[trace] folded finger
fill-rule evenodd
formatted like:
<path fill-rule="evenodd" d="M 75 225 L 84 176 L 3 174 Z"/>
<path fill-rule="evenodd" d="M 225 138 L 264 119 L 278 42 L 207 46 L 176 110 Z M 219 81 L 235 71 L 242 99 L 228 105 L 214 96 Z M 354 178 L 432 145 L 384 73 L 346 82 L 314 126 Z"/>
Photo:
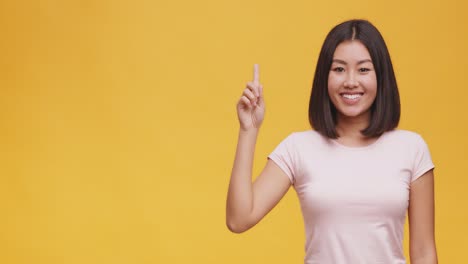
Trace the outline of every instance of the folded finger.
<path fill-rule="evenodd" d="M 256 101 L 256 97 L 252 92 L 251 90 L 247 89 L 245 89 L 243 95 L 247 97 L 247 98 L 253 102 Z"/>
<path fill-rule="evenodd" d="M 241 99 L 240 99 L 243 104 L 247 106 L 247 108 L 248 108 L 252 107 L 251 102 L 246 96 L 242 96 Z"/>
<path fill-rule="evenodd" d="M 256 85 L 256 84 L 252 82 L 248 82 L 246 86 L 248 89 L 252 91 L 252 92 L 255 96 L 259 96 L 259 85 Z"/>

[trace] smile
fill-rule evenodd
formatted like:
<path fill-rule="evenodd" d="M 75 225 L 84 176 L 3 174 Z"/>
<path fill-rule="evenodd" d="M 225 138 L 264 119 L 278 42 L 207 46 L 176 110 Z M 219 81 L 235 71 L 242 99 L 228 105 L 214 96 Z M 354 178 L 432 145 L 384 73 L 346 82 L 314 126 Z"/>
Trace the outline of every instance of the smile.
<path fill-rule="evenodd" d="M 340 94 L 340 96 L 345 97 L 343 98 L 354 100 L 360 98 L 363 94 L 364 93 L 360 93 L 358 94 Z"/>

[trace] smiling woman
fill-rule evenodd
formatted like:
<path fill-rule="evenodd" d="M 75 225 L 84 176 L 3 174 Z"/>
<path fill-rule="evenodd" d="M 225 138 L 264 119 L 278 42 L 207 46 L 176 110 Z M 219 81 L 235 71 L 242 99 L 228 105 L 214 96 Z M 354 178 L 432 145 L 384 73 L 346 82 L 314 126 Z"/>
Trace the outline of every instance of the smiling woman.
<path fill-rule="evenodd" d="M 403 251 L 403 233 L 406 213 L 408 209 L 410 222 L 410 256 L 413 264 L 422 259 L 428 264 L 437 263 L 434 233 L 434 221 L 433 164 L 428 146 L 420 135 L 411 131 L 396 129 L 400 116 L 400 103 L 398 89 L 387 47 L 380 33 L 370 22 L 363 20 L 351 20 L 340 24 L 331 30 L 322 47 L 316 69 L 309 106 L 309 122 L 314 129 L 292 133 L 281 142 L 269 156 L 264 169 L 252 184 L 253 155 L 258 133 L 264 118 L 265 108 L 263 88 L 259 80 L 259 67 L 255 64 L 253 82 L 248 82 L 237 105 L 237 109 L 240 126 L 237 149 L 228 192 L 226 211 L 226 224 L 231 231 L 241 233 L 253 227 L 279 202 L 291 186 L 296 190 L 301 206 L 306 232 L 306 251 L 304 260 L 306 264 L 329 263 L 406 263 Z"/>
<path fill-rule="evenodd" d="M 338 138 L 338 132 L 342 124 L 350 120 L 338 110 L 342 110 L 343 104 L 348 105 L 354 100 L 344 100 L 340 97 L 336 98 L 330 90 L 339 89 L 338 93 L 362 93 L 366 103 L 372 103 L 365 106 L 369 118 L 353 119 L 364 121 L 363 139 L 377 137 L 383 133 L 397 127 L 400 117 L 400 102 L 397 84 L 389 52 L 383 38 L 378 30 L 371 23 L 361 20 L 356 20 L 343 23 L 332 29 L 325 40 L 317 64 L 309 106 L 309 121 L 312 127 L 325 136 L 331 138 Z M 339 117 L 342 121 L 340 126 Z M 368 90 L 366 95 L 364 89 Z"/>
<path fill-rule="evenodd" d="M 374 101 L 376 96 L 377 86 L 376 76 L 372 62 L 369 53 L 364 45 L 359 41 L 356 40 L 343 42 L 337 46 L 328 79 L 328 93 L 333 104 L 338 110 L 337 123 L 341 123 L 348 117 L 359 118 L 363 120 L 368 120 L 370 116 L 370 108 Z"/>

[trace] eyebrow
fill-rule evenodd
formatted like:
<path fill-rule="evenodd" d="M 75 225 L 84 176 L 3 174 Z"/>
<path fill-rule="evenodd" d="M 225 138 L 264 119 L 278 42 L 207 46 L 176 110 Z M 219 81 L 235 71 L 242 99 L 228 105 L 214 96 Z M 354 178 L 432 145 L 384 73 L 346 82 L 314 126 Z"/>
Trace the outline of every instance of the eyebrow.
<path fill-rule="evenodd" d="M 333 59 L 332 62 L 334 62 L 342 64 L 347 65 L 347 62 L 344 61 L 339 59 Z M 366 62 L 371 62 L 371 63 L 373 62 L 369 59 L 366 59 L 358 61 L 357 65 L 358 63 L 358 65 Z"/>

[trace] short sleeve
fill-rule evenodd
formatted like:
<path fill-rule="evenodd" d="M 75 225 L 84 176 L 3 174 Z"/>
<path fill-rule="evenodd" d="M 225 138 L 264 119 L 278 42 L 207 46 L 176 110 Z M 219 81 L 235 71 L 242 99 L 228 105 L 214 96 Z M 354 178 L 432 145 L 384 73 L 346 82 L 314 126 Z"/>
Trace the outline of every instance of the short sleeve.
<path fill-rule="evenodd" d="M 434 166 L 429 149 L 426 143 L 422 137 L 418 135 L 416 144 L 416 148 L 414 161 L 412 174 L 411 178 L 411 182 L 415 181 L 417 179 L 429 170 L 434 168 Z"/>
<path fill-rule="evenodd" d="M 297 162 L 295 162 L 296 158 L 295 151 L 294 140 L 293 142 L 294 133 L 292 133 L 278 144 L 276 148 L 270 154 L 267 158 L 273 160 L 286 174 L 289 178 L 293 185 L 295 181 L 296 168 L 295 167 Z"/>

